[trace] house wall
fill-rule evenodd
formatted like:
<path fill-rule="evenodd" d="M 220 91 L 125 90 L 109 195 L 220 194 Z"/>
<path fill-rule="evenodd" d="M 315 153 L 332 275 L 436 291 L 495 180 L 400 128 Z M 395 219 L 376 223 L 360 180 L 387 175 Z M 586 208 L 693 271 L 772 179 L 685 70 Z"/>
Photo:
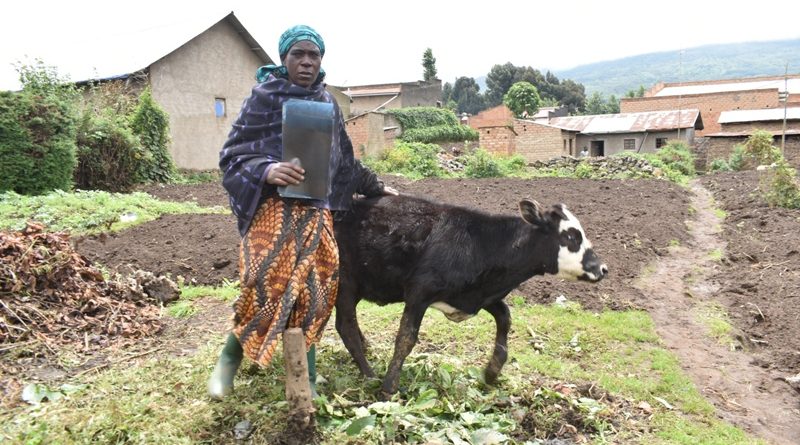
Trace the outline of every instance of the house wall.
<path fill-rule="evenodd" d="M 400 98 L 402 107 L 435 106 L 441 101 L 442 95 L 442 85 L 441 80 L 436 79 L 428 82 L 421 81 L 416 83 L 407 83 L 401 84 L 401 94 Z"/>
<path fill-rule="evenodd" d="M 350 108 L 351 104 L 350 97 L 346 95 L 339 89 L 333 86 L 327 85 L 326 90 L 333 96 L 337 103 L 342 113 L 343 118 L 347 119 L 351 117 Z"/>
<path fill-rule="evenodd" d="M 759 122 L 725 123 L 721 127 L 723 132 L 751 132 L 755 130 L 764 130 L 772 132 L 781 132 L 783 128 L 783 121 L 761 121 Z M 800 130 L 800 121 L 796 120 L 787 120 L 786 127 L 787 130 Z"/>
<path fill-rule="evenodd" d="M 579 134 L 577 137 L 577 153 L 585 146 L 590 149 L 590 155 L 595 156 L 599 154 L 591 153 L 592 141 L 604 141 L 604 156 L 608 156 L 625 151 L 624 144 L 624 139 L 635 139 L 635 149 L 630 151 L 645 153 L 652 153 L 656 152 L 656 138 L 665 138 L 669 140 L 674 140 L 678 138 L 677 130 L 670 131 L 643 133 L 627 133 L 595 135 L 587 135 Z M 681 129 L 680 135 L 680 139 L 690 145 L 695 136 L 695 129 Z"/>
<path fill-rule="evenodd" d="M 707 160 L 706 169 L 708 169 L 713 161 L 717 159 L 723 159 L 728 160 L 736 145 L 744 144 L 747 140 L 747 136 L 735 137 L 718 137 L 710 136 L 707 145 Z M 790 164 L 796 168 L 800 168 L 800 135 L 786 135 L 784 157 Z M 773 145 L 781 147 L 781 135 L 776 135 L 773 139 Z"/>
<path fill-rule="evenodd" d="M 620 113 L 626 113 L 684 109 L 699 109 L 703 120 L 704 129 L 696 131 L 698 136 L 715 133 L 722 131 L 718 119 L 721 112 L 742 109 L 754 109 L 775 108 L 779 106 L 777 90 L 745 90 L 747 91 L 727 92 L 678 96 L 631 98 L 621 98 L 620 103 Z"/>
<path fill-rule="evenodd" d="M 548 160 L 552 158 L 564 155 L 563 146 L 564 141 L 571 132 L 563 131 L 561 129 L 544 125 L 529 121 L 515 120 L 513 127 L 516 133 L 515 146 L 515 154 L 521 155 L 528 163 L 541 160 Z"/>
<path fill-rule="evenodd" d="M 392 94 L 391 95 L 371 96 L 359 96 L 353 97 L 350 106 L 350 114 L 354 116 L 375 110 L 396 95 Z M 399 96 L 387 104 L 385 104 L 381 110 L 385 110 L 398 108 L 402 107 L 401 96 Z"/>
<path fill-rule="evenodd" d="M 154 99 L 169 114 L 171 138 L 170 151 L 178 167 L 182 168 L 202 170 L 218 168 L 219 152 L 243 103 L 255 83 L 254 76 L 256 70 L 263 63 L 227 21 L 222 21 L 150 66 L 150 80 Z M 215 117 L 215 98 L 225 98 L 226 114 L 222 117 Z"/>
<path fill-rule="evenodd" d="M 361 158 L 365 156 L 376 156 L 393 145 L 394 141 L 400 130 L 399 123 L 392 117 L 383 113 L 371 112 L 349 119 L 345 123 L 345 128 L 351 140 L 356 158 Z"/>
<path fill-rule="evenodd" d="M 504 105 L 500 105 L 495 107 L 488 109 L 468 118 L 468 125 L 474 129 L 478 130 L 485 127 L 512 125 L 514 118 L 513 113 Z"/>
<path fill-rule="evenodd" d="M 507 126 L 490 126 L 477 129 L 479 136 L 479 146 L 484 149 L 492 153 L 506 155 L 510 155 L 515 153 L 515 140 L 516 136 L 512 128 Z"/>

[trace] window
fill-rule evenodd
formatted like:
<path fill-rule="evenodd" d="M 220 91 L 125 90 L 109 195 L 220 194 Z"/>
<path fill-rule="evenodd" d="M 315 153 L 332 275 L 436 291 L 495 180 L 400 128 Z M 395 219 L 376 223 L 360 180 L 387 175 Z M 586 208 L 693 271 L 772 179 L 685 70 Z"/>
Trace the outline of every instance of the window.
<path fill-rule="evenodd" d="M 215 98 L 215 116 L 219 118 L 221 117 L 225 117 L 226 115 L 226 108 L 225 99 L 223 98 Z"/>
<path fill-rule="evenodd" d="M 635 150 L 635 139 L 624 139 L 624 150 Z"/>
<path fill-rule="evenodd" d="M 656 138 L 656 147 L 657 149 L 663 147 L 661 146 L 665 146 L 667 143 L 667 138 Z"/>

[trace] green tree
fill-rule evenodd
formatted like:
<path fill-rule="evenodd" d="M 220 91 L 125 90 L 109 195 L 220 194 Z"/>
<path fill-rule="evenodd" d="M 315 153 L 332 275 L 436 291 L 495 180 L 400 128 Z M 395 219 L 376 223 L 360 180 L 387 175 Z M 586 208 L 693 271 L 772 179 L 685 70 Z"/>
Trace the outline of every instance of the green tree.
<path fill-rule="evenodd" d="M 589 98 L 586 103 L 585 111 L 587 115 L 591 115 L 606 114 L 606 104 L 604 99 L 601 93 L 595 91 Z"/>
<path fill-rule="evenodd" d="M 479 92 L 480 88 L 473 78 L 469 77 L 459 77 L 456 81 L 453 87 L 451 98 L 457 105 L 456 111 L 459 113 L 475 114 L 485 109 L 484 96 Z"/>
<path fill-rule="evenodd" d="M 130 125 L 134 134 L 138 136 L 146 153 L 137 170 L 140 180 L 158 182 L 169 182 L 175 174 L 176 168 L 168 150 L 169 138 L 169 118 L 166 112 L 153 100 L 151 89 L 147 88 L 142 93 L 139 98 L 138 104 L 130 119 Z"/>
<path fill-rule="evenodd" d="M 509 90 L 504 97 L 504 104 L 518 117 L 523 117 L 530 116 L 536 113 L 539 109 L 541 101 L 537 88 L 529 82 L 522 81 L 514 84 Z"/>
<path fill-rule="evenodd" d="M 433 55 L 431 48 L 427 48 L 423 55 L 423 59 L 422 63 L 424 70 L 423 79 L 427 82 L 436 79 L 437 73 L 436 65 L 436 60 Z"/>
<path fill-rule="evenodd" d="M 442 95 L 442 104 L 446 104 L 451 101 L 452 94 L 453 90 L 453 85 L 448 82 L 445 82 L 443 86 Z"/>
<path fill-rule="evenodd" d="M 0 192 L 11 190 L 21 194 L 43 194 L 55 189 L 68 190 L 72 188 L 72 177 L 76 162 L 75 146 L 76 126 L 78 117 L 77 100 L 79 94 L 74 85 L 59 77 L 54 67 L 44 65 L 40 60 L 33 65 L 16 66 L 23 88 L 19 93 L 0 92 Z"/>
<path fill-rule="evenodd" d="M 607 104 L 606 111 L 608 113 L 620 113 L 620 102 L 615 95 L 613 95 L 613 94 L 609 96 Z"/>

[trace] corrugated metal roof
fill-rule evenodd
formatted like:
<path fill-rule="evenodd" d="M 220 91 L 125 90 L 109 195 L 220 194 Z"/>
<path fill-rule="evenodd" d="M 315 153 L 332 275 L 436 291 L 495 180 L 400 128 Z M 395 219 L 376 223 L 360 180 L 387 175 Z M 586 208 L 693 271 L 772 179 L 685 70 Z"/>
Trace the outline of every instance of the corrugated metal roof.
<path fill-rule="evenodd" d="M 713 93 L 765 89 L 776 89 L 783 92 L 785 85 L 785 81 L 782 79 L 778 80 L 766 80 L 746 82 L 737 82 L 701 85 L 673 86 L 664 88 L 654 95 L 657 97 Z M 800 79 L 788 79 L 788 90 L 790 94 L 800 94 Z"/>
<path fill-rule="evenodd" d="M 588 134 L 627 133 L 636 132 L 673 130 L 679 128 L 694 128 L 699 116 L 699 110 L 693 109 L 686 110 L 674 110 L 632 113 L 580 116 L 560 117 L 551 119 L 548 125 L 567 130 Z"/>
<path fill-rule="evenodd" d="M 768 121 L 783 120 L 784 116 L 784 108 L 772 108 L 770 109 L 738 110 L 727 111 L 721 112 L 718 121 L 720 124 L 727 123 L 740 123 L 745 122 Z M 794 120 L 800 119 L 800 107 L 792 107 L 786 109 L 786 118 Z"/>
<path fill-rule="evenodd" d="M 748 131 L 728 132 L 721 132 L 703 135 L 706 137 L 747 137 L 749 136 L 758 129 L 753 129 Z M 787 129 L 785 133 L 787 135 L 800 135 L 800 130 Z M 760 130 L 765 131 L 775 136 L 780 136 L 783 132 L 780 130 Z"/>
<path fill-rule="evenodd" d="M 400 93 L 401 89 L 399 85 L 395 87 L 369 88 L 349 88 L 343 91 L 343 93 L 351 97 L 376 96 L 381 96 L 396 95 Z"/>

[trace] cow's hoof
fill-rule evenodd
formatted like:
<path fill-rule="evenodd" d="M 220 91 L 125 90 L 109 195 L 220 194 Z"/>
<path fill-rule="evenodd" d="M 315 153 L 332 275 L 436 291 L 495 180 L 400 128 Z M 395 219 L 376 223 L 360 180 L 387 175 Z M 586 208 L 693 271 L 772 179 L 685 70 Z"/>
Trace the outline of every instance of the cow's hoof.
<path fill-rule="evenodd" d="M 497 371 L 487 368 L 484 372 L 484 380 L 486 384 L 490 385 L 494 385 L 496 382 L 499 375 L 499 371 Z"/>

